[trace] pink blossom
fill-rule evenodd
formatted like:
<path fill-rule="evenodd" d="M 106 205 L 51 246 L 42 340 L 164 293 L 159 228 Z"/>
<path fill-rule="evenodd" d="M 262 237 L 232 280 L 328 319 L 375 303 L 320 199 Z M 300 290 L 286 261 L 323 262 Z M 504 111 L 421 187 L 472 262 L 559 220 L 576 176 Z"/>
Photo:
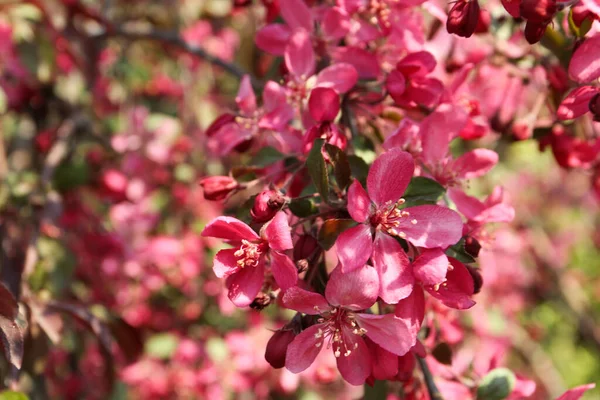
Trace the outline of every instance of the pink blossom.
<path fill-rule="evenodd" d="M 569 66 L 569 74 L 576 82 L 583 83 L 592 82 L 600 77 L 600 60 L 597 56 L 600 52 L 600 34 L 595 35 L 586 39 L 576 50 L 571 59 Z"/>
<path fill-rule="evenodd" d="M 567 390 L 564 394 L 560 396 L 557 400 L 579 400 L 587 391 L 592 389 L 596 387 L 596 383 L 593 383 L 584 385 L 571 389 Z"/>
<path fill-rule="evenodd" d="M 374 269 L 364 266 L 348 273 L 342 273 L 339 265 L 333 272 L 325 290 L 325 296 L 296 287 L 289 288 L 283 298 L 283 303 L 286 307 L 305 314 L 319 316 L 317 323 L 305 329 L 289 344 L 286 357 L 286 367 L 295 374 L 303 371 L 311 365 L 327 341 L 327 348 L 332 348 L 342 377 L 354 386 L 363 384 L 371 372 L 371 355 L 363 337 L 365 336 L 393 354 L 402 355 L 409 351 L 416 341 L 416 335 L 411 333 L 406 323 L 392 314 L 374 315 L 360 311 L 371 307 L 376 301 L 379 290 L 377 274 Z"/>
<path fill-rule="evenodd" d="M 202 232 L 202 236 L 219 238 L 227 240 L 234 248 L 219 251 L 215 257 L 213 269 L 218 278 L 227 278 L 226 285 L 229 290 L 228 296 L 237 307 L 244 307 L 250 305 L 263 285 L 265 270 L 265 258 L 270 258 L 271 271 L 277 283 L 281 288 L 286 289 L 294 285 L 297 280 L 297 270 L 291 259 L 282 252 L 293 248 L 289 225 L 285 213 L 279 211 L 273 219 L 261 229 L 261 236 L 257 235 L 248 225 L 232 217 L 219 217 L 209 223 Z"/>

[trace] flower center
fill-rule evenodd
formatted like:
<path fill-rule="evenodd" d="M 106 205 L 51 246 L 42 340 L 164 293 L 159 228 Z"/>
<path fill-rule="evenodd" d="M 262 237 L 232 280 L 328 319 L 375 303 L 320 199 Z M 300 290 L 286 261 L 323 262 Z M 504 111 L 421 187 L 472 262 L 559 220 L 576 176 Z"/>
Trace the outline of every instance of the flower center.
<path fill-rule="evenodd" d="M 406 233 L 397 229 L 402 224 L 402 220 L 410 217 L 410 212 L 396 208 L 405 203 L 405 200 L 401 198 L 397 202 L 393 203 L 389 201 L 379 207 L 371 217 L 370 220 L 371 225 L 376 229 L 380 229 L 386 232 L 392 236 L 397 236 L 403 239 L 406 239 Z M 414 225 L 417 224 L 417 220 L 413 218 L 409 222 Z"/>
<path fill-rule="evenodd" d="M 233 254 L 238 258 L 237 262 L 238 268 L 251 267 L 256 267 L 258 264 L 262 255 L 266 249 L 266 242 L 262 241 L 255 243 L 251 242 L 247 240 L 242 240 L 242 244 L 238 250 Z"/>
<path fill-rule="evenodd" d="M 328 349 L 333 347 L 335 357 L 338 358 L 343 354 L 346 358 L 358 347 L 358 343 L 352 339 L 349 344 L 347 339 L 349 339 L 346 335 L 351 334 L 361 336 L 366 334 L 366 329 L 359 327 L 356 321 L 355 314 L 347 309 L 336 307 L 328 311 L 322 313 L 318 321 L 322 326 L 315 335 L 315 338 L 328 341 L 327 346 Z M 316 346 L 320 347 L 323 342 L 317 342 Z"/>

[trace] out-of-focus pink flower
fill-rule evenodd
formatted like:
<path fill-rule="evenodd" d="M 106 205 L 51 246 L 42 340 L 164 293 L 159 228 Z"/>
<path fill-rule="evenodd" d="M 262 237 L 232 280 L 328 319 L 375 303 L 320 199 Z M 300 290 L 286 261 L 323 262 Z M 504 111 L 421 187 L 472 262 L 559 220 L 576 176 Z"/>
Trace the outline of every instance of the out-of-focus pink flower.
<path fill-rule="evenodd" d="M 422 52 L 411 53 L 398 62 L 395 69 L 389 74 L 386 80 L 386 87 L 390 95 L 398 105 L 405 107 L 416 107 L 420 105 L 428 107 L 434 107 L 438 103 L 444 88 L 442 82 L 437 79 L 427 77 L 435 68 L 436 64 L 436 60 L 430 52 L 420 51 Z"/>
<path fill-rule="evenodd" d="M 283 290 L 295 285 L 297 278 L 297 270 L 292 260 L 282 252 L 293 248 L 289 225 L 285 213 L 279 211 L 272 220 L 261 229 L 261 236 L 257 235 L 248 225 L 234 218 L 225 216 L 219 217 L 209 223 L 202 232 L 202 236 L 219 238 L 227 240 L 234 248 L 219 251 L 214 260 L 213 269 L 218 278 L 227 278 L 226 285 L 229 290 L 228 296 L 237 307 L 244 307 L 250 305 L 260 290 L 263 284 L 265 271 L 265 259 L 269 256 L 271 271 L 277 283 Z"/>
<path fill-rule="evenodd" d="M 286 357 L 286 367 L 295 374 L 303 371 L 311 365 L 327 341 L 327 348 L 331 347 L 336 358 L 338 369 L 345 380 L 354 385 L 362 385 L 371 373 L 371 355 L 363 337 L 365 335 L 384 349 L 397 355 L 405 355 L 416 342 L 416 335 L 412 334 L 406 322 L 392 314 L 376 315 L 360 312 L 369 308 L 376 302 L 379 290 L 377 272 L 366 265 L 347 273 L 342 273 L 339 265 L 333 272 L 325 290 L 325 296 L 296 287 L 289 288 L 283 298 L 283 304 L 288 308 L 310 315 L 321 316 L 317 323 L 304 330 L 289 344 Z"/>

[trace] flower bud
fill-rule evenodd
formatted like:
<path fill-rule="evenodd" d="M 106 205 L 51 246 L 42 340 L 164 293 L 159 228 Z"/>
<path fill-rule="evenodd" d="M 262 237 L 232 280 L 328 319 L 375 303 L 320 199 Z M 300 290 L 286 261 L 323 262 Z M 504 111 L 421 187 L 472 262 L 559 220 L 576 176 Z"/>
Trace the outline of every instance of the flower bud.
<path fill-rule="evenodd" d="M 547 25 L 551 21 L 558 10 L 556 4 L 556 0 L 522 0 L 520 7 L 521 17 L 525 19 L 529 22 L 533 22 Z"/>
<path fill-rule="evenodd" d="M 216 119 L 205 131 L 206 137 L 212 137 L 224 126 L 235 122 L 235 115 L 231 114 L 223 114 Z"/>
<path fill-rule="evenodd" d="M 273 218 L 278 211 L 282 208 L 286 201 L 286 198 L 279 191 L 273 190 L 266 190 L 258 194 L 256 198 L 255 197 L 254 206 L 250 212 L 254 222 L 266 222 Z"/>
<path fill-rule="evenodd" d="M 600 92 L 592 97 L 589 103 L 589 109 L 592 114 L 594 121 L 599 122 L 600 122 Z"/>
<path fill-rule="evenodd" d="M 525 28 L 524 34 L 526 39 L 530 44 L 534 44 L 540 41 L 545 32 L 549 22 L 544 23 L 540 23 L 528 21 Z"/>
<path fill-rule="evenodd" d="M 479 21 L 480 8 L 477 0 L 458 0 L 450 10 L 447 21 L 447 31 L 462 37 L 469 37 L 474 33 Z"/>
<path fill-rule="evenodd" d="M 464 247 L 465 251 L 469 254 L 474 257 L 478 257 L 479 253 L 481 249 L 481 245 L 480 244 L 474 237 L 468 236 L 465 240 Z"/>
<path fill-rule="evenodd" d="M 278 330 L 272 336 L 267 344 L 265 352 L 265 359 L 275 369 L 283 368 L 285 366 L 286 356 L 288 345 L 292 342 L 295 337 L 295 335 L 292 330 Z"/>
<path fill-rule="evenodd" d="M 474 267 L 469 265 L 464 265 L 467 269 L 473 280 L 474 286 L 474 290 L 473 294 L 475 294 L 479 293 L 483 285 L 483 279 L 481 274 L 479 268 Z"/>
<path fill-rule="evenodd" d="M 236 180 L 228 176 L 211 176 L 213 177 L 208 177 L 201 180 L 200 183 L 204 191 L 204 195 L 205 199 L 215 201 L 222 200 L 228 196 L 231 192 L 239 188 L 239 185 Z"/>

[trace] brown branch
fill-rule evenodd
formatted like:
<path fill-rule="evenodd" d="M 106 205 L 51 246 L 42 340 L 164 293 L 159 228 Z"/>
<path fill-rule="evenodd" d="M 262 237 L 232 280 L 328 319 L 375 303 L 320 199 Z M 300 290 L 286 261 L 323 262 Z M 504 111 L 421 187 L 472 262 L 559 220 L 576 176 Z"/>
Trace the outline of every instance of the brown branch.
<path fill-rule="evenodd" d="M 416 357 L 419 365 L 424 377 L 426 386 L 431 400 L 443 400 L 443 397 L 439 391 L 433 379 L 433 377 L 425 359 L 417 356 Z"/>
<path fill-rule="evenodd" d="M 250 76 L 252 85 L 255 90 L 262 90 L 263 84 L 261 81 L 238 65 L 226 61 L 209 53 L 201 47 L 192 45 L 185 41 L 178 32 L 152 30 L 136 31 L 117 26 L 108 29 L 104 34 L 97 36 L 98 38 L 107 37 L 120 37 L 131 40 L 150 40 L 160 42 L 177 47 L 186 52 L 202 59 L 222 69 L 232 75 L 240 79 L 246 75 Z"/>

